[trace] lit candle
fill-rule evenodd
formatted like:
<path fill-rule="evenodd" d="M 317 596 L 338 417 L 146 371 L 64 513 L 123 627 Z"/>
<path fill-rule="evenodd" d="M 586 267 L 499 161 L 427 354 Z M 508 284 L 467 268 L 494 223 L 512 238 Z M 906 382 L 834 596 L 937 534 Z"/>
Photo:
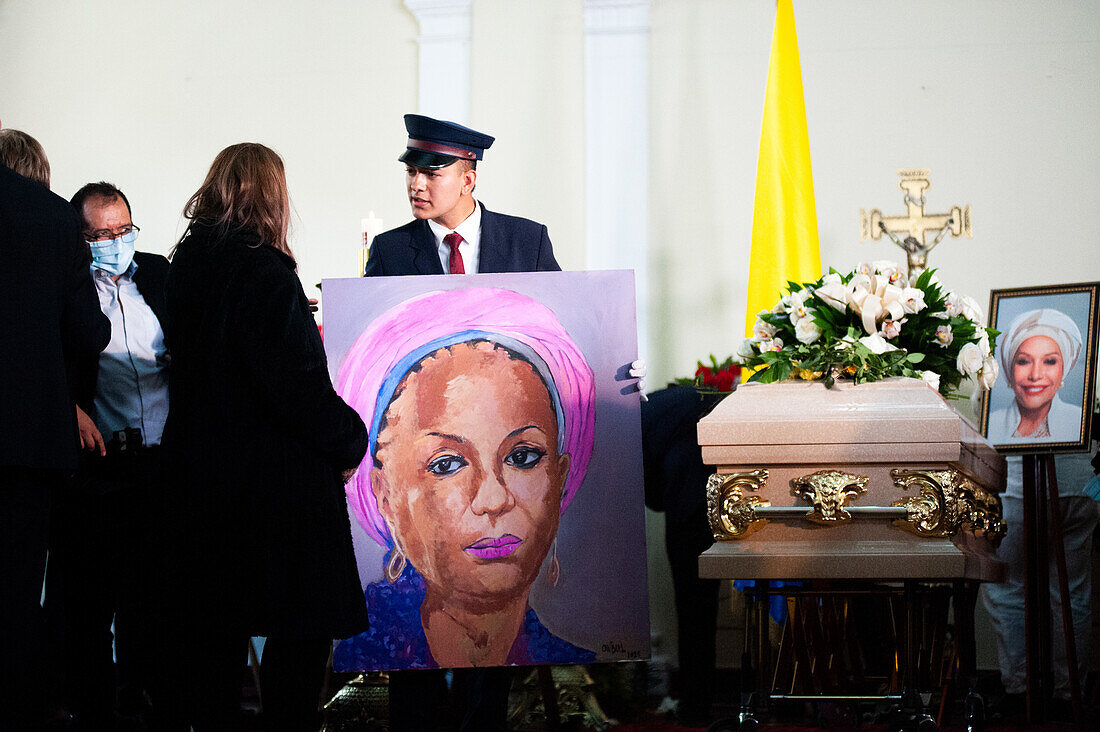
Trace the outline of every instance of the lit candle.
<path fill-rule="evenodd" d="M 375 236 L 383 231 L 383 221 L 379 218 L 375 217 L 373 210 L 369 212 L 367 218 L 361 219 L 361 244 L 359 266 L 359 274 L 361 275 L 365 269 L 366 263 L 369 257 L 369 250 Z"/>
<path fill-rule="evenodd" d="M 362 245 L 365 248 L 369 248 L 375 236 L 382 232 L 383 223 L 380 218 L 375 217 L 374 212 L 370 211 L 367 218 L 361 219 Z"/>

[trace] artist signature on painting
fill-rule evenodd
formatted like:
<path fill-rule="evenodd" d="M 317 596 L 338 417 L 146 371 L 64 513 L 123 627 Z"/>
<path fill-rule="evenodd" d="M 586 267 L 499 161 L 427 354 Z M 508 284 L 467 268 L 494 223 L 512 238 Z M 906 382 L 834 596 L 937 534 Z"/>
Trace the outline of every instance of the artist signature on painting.
<path fill-rule="evenodd" d="M 628 660 L 638 660 L 647 657 L 648 654 L 644 654 L 636 649 L 628 649 L 626 645 L 619 641 L 610 641 L 600 644 L 600 654 Z"/>

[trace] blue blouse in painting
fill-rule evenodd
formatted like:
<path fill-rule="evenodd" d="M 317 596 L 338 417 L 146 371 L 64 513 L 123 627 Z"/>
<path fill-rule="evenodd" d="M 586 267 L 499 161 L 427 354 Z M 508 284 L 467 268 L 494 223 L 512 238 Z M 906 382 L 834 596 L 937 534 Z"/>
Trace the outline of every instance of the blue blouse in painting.
<path fill-rule="evenodd" d="M 440 668 L 430 650 L 421 621 L 420 608 L 425 596 L 425 584 L 418 572 L 409 564 L 395 583 L 380 581 L 368 585 L 365 594 L 371 628 L 366 632 L 340 642 L 334 652 L 334 667 L 339 671 L 383 669 L 423 669 Z M 550 632 L 539 620 L 534 610 L 528 607 L 521 629 L 512 646 L 507 659 L 507 665 L 589 663 L 595 660 L 596 653 L 574 645 Z"/>

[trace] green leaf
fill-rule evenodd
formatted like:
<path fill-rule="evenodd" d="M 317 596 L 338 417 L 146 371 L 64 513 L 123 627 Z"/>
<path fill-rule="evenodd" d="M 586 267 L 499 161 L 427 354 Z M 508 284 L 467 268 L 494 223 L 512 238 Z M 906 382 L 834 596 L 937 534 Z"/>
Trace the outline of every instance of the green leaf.
<path fill-rule="evenodd" d="M 910 363 L 919 363 L 925 360 L 925 355 L 922 353 L 916 352 L 912 352 L 907 354 L 906 360 Z"/>
<path fill-rule="evenodd" d="M 770 367 L 765 367 L 753 373 L 749 380 L 750 382 L 769 383 L 773 383 L 777 380 L 775 369 Z"/>

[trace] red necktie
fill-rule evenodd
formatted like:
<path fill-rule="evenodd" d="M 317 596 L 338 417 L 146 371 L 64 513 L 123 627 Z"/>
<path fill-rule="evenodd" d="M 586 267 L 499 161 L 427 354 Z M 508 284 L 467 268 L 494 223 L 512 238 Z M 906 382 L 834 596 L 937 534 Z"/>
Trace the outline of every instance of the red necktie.
<path fill-rule="evenodd" d="M 459 246 L 463 239 L 460 234 L 455 232 L 449 234 L 444 237 L 444 242 L 450 249 L 450 253 L 448 262 L 450 274 L 465 274 L 464 265 Z"/>

